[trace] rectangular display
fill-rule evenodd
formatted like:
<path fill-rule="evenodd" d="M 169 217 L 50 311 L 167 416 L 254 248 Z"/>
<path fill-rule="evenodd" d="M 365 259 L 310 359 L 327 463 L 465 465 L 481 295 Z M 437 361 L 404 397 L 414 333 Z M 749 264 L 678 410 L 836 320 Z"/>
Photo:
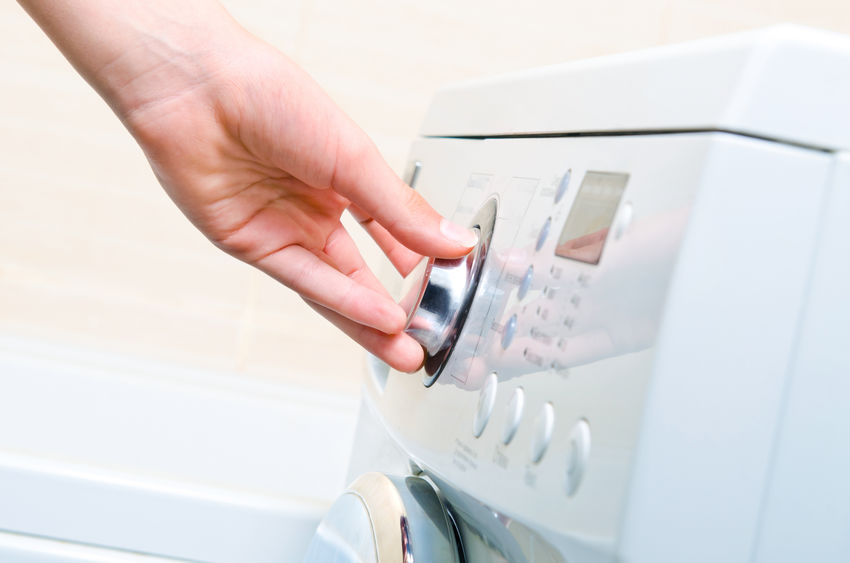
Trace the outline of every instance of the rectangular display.
<path fill-rule="evenodd" d="M 579 190 L 559 238 L 555 251 L 555 255 L 592 264 L 598 264 L 610 228 L 629 178 L 628 174 L 590 171 L 585 174 Z"/>

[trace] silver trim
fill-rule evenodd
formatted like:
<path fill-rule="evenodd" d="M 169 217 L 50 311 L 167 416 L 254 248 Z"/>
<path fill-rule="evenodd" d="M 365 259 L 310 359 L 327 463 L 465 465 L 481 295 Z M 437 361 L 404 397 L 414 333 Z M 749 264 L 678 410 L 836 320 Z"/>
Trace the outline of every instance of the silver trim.
<path fill-rule="evenodd" d="M 357 478 L 331 508 L 319 527 L 306 556 L 305 563 L 322 562 L 330 560 L 359 562 L 371 559 L 378 563 L 412 563 L 438 561 L 448 563 L 460 563 L 453 525 L 441 498 L 432 484 L 424 478 L 416 476 L 389 476 L 383 473 L 369 472 Z M 350 498 L 357 498 L 359 502 L 350 502 Z"/>

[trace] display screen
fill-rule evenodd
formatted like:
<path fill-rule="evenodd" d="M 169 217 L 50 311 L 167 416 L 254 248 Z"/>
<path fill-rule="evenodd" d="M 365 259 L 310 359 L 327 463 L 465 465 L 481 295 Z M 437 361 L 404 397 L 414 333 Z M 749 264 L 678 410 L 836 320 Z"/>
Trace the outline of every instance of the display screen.
<path fill-rule="evenodd" d="M 586 173 L 557 243 L 555 255 L 592 264 L 598 264 L 610 228 L 629 178 L 628 174 L 592 171 Z"/>

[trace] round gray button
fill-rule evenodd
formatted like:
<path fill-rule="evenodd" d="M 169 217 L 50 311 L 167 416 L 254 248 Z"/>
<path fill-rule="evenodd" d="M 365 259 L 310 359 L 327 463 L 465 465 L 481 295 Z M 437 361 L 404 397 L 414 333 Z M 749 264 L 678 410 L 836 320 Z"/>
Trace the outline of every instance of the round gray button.
<path fill-rule="evenodd" d="M 533 267 L 531 264 L 526 271 L 522 280 L 519 287 L 517 295 L 518 299 L 524 299 L 531 285 L 534 273 Z"/>
<path fill-rule="evenodd" d="M 524 408 L 524 392 L 521 387 L 517 387 L 512 394 L 507 407 L 507 414 L 504 428 L 503 429 L 502 442 L 506 445 L 511 442 L 515 435 L 520 423 Z"/>
<path fill-rule="evenodd" d="M 536 243 L 535 248 L 536 252 L 540 250 L 548 237 L 551 227 L 552 217 L 547 218 L 540 231 Z"/>
<path fill-rule="evenodd" d="M 505 325 L 502 335 L 501 341 L 501 345 L 503 349 L 507 349 L 511 343 L 515 335 L 517 327 L 517 315 L 513 314 L 509 319 Z"/>
<path fill-rule="evenodd" d="M 475 438 L 480 437 L 488 422 L 492 413 L 495 402 L 498 380 L 496 373 L 492 372 L 486 379 L 479 393 L 477 407 L 473 423 L 473 434 Z"/>
<path fill-rule="evenodd" d="M 558 186 L 556 190 L 554 201 L 557 203 L 562 199 L 566 192 L 568 188 L 570 182 L 571 176 L 571 171 L 569 168 L 561 179 Z"/>
<path fill-rule="evenodd" d="M 591 440 L 590 427 L 588 423 L 584 418 L 575 423 L 570 433 L 569 444 L 569 449 L 567 454 L 566 475 L 565 489 L 568 495 L 573 495 L 580 484 L 585 471 L 590 452 Z"/>
<path fill-rule="evenodd" d="M 539 462 L 545 453 L 551 441 L 552 434 L 554 423 L 554 409 L 552 403 L 547 402 L 538 414 L 534 423 L 531 445 L 531 461 L 535 463 Z"/>

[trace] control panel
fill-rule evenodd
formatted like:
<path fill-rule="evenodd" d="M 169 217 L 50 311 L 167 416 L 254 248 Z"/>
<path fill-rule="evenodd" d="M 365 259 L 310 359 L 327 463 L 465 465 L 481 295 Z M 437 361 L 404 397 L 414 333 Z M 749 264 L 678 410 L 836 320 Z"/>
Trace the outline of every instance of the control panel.
<path fill-rule="evenodd" d="M 529 507 L 528 519 L 612 542 L 619 523 L 665 294 L 708 145 L 707 135 L 692 134 L 672 139 L 658 136 L 482 140 L 422 139 L 414 147 L 418 189 L 444 214 L 479 231 L 479 246 L 463 260 L 430 260 L 408 278 L 402 302 L 409 310 L 409 332 L 424 345 L 428 359 L 420 374 L 391 373 L 384 388 L 373 398 L 394 437 L 425 470 L 493 506 L 522 518 L 524 505 Z"/>

